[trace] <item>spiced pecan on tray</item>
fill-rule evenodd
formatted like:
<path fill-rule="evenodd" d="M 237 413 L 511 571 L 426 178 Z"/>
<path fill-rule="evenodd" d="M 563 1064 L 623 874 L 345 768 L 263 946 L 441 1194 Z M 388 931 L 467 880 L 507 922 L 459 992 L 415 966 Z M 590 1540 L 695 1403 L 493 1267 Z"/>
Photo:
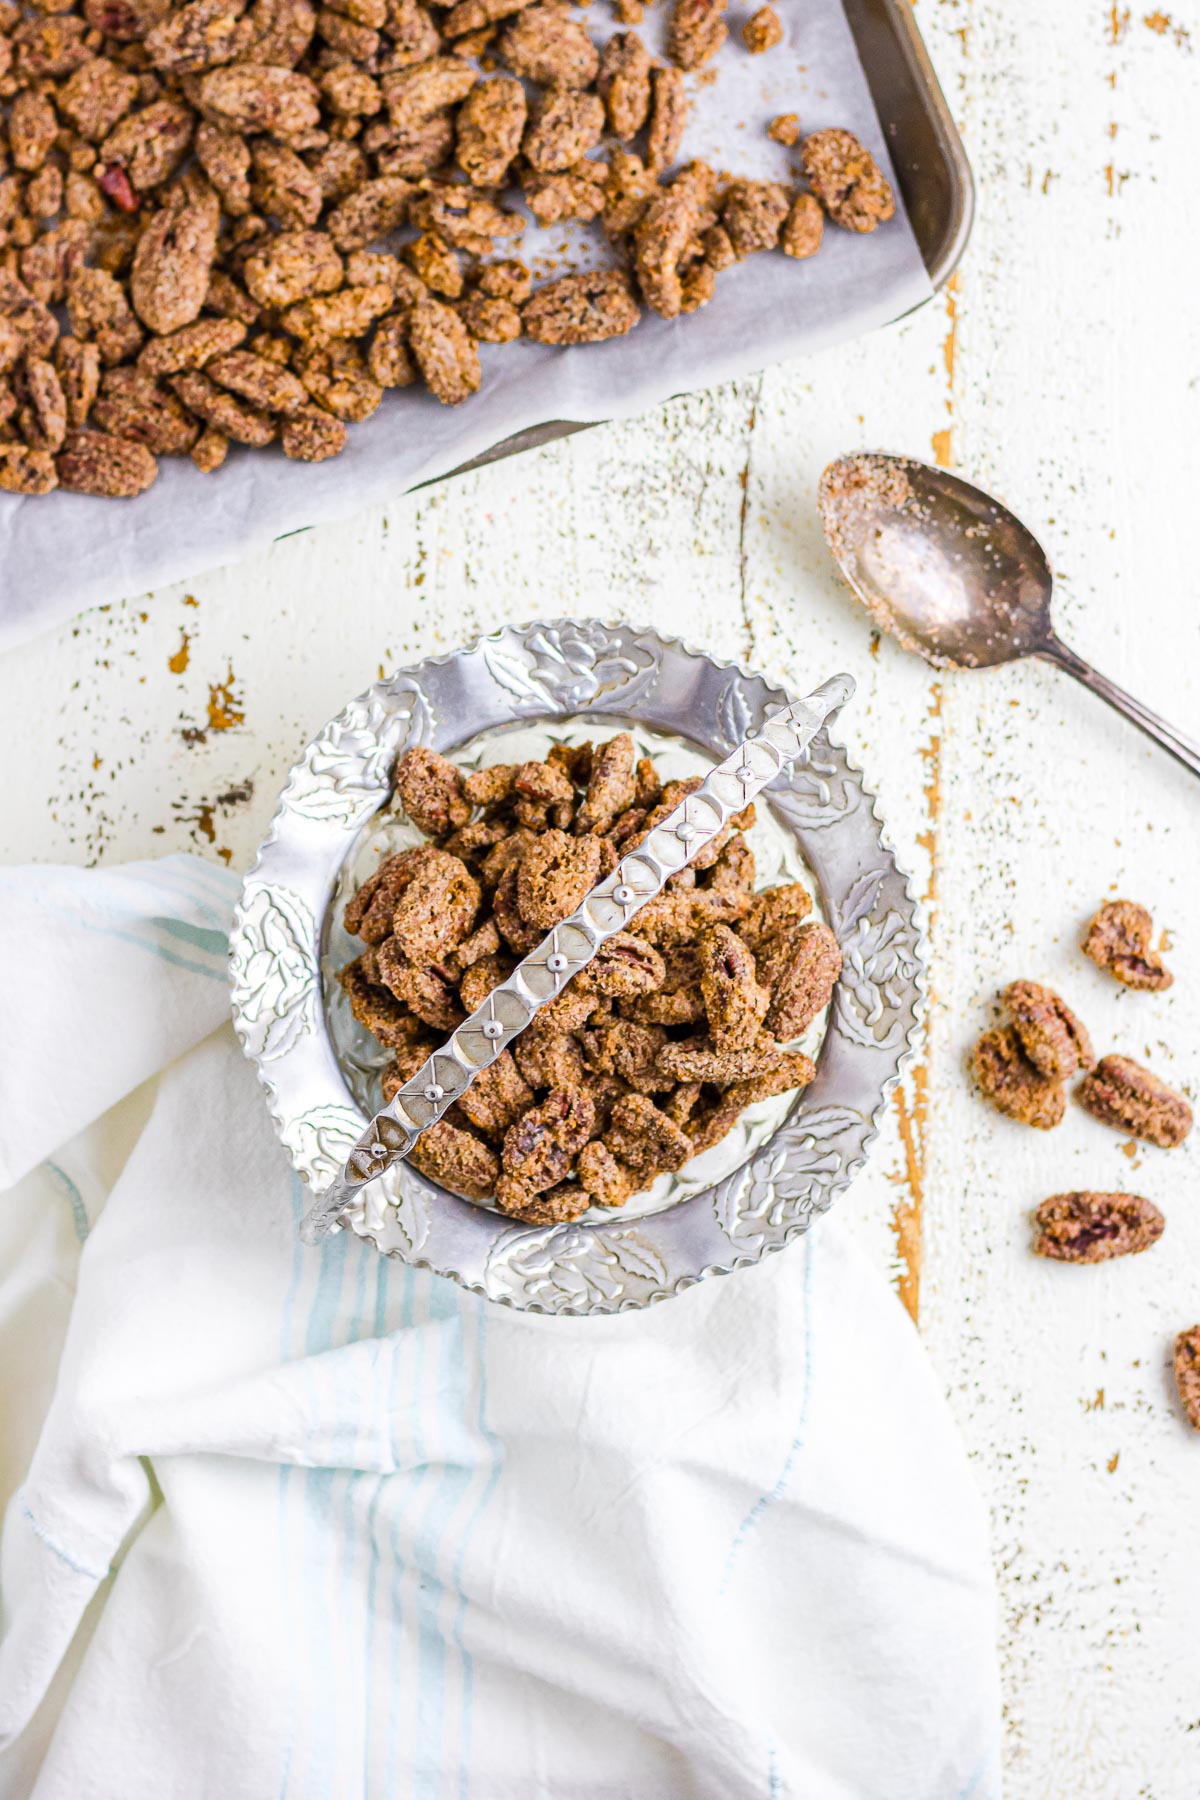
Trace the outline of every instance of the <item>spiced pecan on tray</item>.
<path fill-rule="evenodd" d="M 680 165 L 694 72 L 711 79 L 713 57 L 767 51 L 783 34 L 777 14 L 764 5 L 732 40 L 718 0 L 674 0 L 667 27 L 668 61 L 657 64 L 632 28 L 599 46 L 562 0 L 329 0 L 40 0 L 36 9 L 0 0 L 0 488 L 31 497 L 61 488 L 96 497 L 136 497 L 155 480 L 159 457 L 188 455 L 205 474 L 221 469 L 231 442 L 313 463 L 341 453 L 350 427 L 372 416 L 388 391 L 423 385 L 446 406 L 469 400 L 486 378 L 478 347 L 520 338 L 563 349 L 623 337 L 648 309 L 672 319 L 711 302 L 718 274 L 747 256 L 777 248 L 795 260 L 818 251 L 824 218 L 862 233 L 893 216 L 894 197 L 868 150 L 837 127 L 810 134 L 798 152 L 806 185 L 721 178 L 699 161 Z M 518 254 L 529 213 L 541 225 L 590 220 L 609 262 L 596 271 L 559 273 L 535 290 Z M 619 19 L 636 23 L 636 0 L 618 0 Z"/>
<path fill-rule="evenodd" d="M 828 1004 L 842 967 L 838 944 L 827 926 L 810 918 L 812 898 L 800 882 L 755 892 L 755 859 L 744 832 L 755 822 L 750 805 L 614 937 L 415 1145 L 411 1161 L 440 1185 L 532 1224 L 572 1219 L 592 1205 L 617 1206 L 722 1139 L 749 1105 L 808 1085 L 816 1069 L 796 1043 Z M 364 949 L 338 976 L 353 1016 L 394 1054 L 381 1079 L 388 1100 L 464 1018 L 700 781 L 662 781 L 625 732 L 605 743 L 554 746 L 543 761 L 494 765 L 466 774 L 425 746 L 406 751 L 395 771 L 396 798 L 427 840 L 386 857 L 347 903 L 343 923 Z"/>

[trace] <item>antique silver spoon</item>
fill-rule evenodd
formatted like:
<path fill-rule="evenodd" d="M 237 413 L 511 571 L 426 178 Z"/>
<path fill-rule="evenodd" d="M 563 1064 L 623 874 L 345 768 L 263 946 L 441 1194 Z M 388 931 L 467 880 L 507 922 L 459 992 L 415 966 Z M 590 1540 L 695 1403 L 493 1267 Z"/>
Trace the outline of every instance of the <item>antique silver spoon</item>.
<path fill-rule="evenodd" d="M 1059 665 L 1116 709 L 1195 774 L 1200 774 L 1200 747 L 1097 671 L 1058 638 L 1049 617 L 1053 580 L 1045 553 L 1030 531 L 1001 504 L 952 473 L 904 457 L 867 452 L 838 459 L 823 472 L 818 498 L 825 533 L 838 567 L 877 623 L 937 668 L 975 670 L 1034 655 Z"/>

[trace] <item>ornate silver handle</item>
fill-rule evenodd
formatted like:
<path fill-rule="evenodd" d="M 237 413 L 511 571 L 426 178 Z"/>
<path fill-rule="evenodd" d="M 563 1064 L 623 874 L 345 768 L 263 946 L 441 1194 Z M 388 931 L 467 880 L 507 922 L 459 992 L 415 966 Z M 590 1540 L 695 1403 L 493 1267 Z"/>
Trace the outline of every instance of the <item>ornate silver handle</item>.
<path fill-rule="evenodd" d="M 1068 672 L 1140 729 L 1194 774 L 1200 775 L 1200 746 L 1094 668 L 1059 639 L 1053 636 L 1039 653 Z"/>
<path fill-rule="evenodd" d="M 739 746 L 588 894 L 578 909 L 556 927 L 453 1033 L 373 1119 L 351 1150 L 342 1171 L 301 1222 L 300 1237 L 311 1245 L 326 1235 L 361 1188 L 409 1153 L 421 1134 L 440 1119 L 473 1081 L 593 957 L 608 939 L 627 928 L 632 917 L 710 842 L 730 819 L 801 755 L 821 727 L 855 692 L 852 677 L 839 674 L 824 683 L 805 699 L 772 715 Z"/>

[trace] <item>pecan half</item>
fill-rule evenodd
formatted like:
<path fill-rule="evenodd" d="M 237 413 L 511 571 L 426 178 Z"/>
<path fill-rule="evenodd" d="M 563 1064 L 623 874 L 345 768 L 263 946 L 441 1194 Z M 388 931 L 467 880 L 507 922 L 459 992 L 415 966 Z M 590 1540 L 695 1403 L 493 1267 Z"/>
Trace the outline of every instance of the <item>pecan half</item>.
<path fill-rule="evenodd" d="M 1157 1241 L 1166 1226 L 1162 1213 L 1148 1200 L 1135 1194 L 1077 1191 L 1054 1195 L 1040 1204 L 1034 1216 L 1037 1232 L 1033 1248 L 1040 1257 L 1072 1263 L 1094 1263 L 1144 1251 Z"/>
<path fill-rule="evenodd" d="M 1076 1090 L 1076 1098 L 1088 1113 L 1101 1122 L 1164 1148 L 1177 1147 L 1190 1133 L 1193 1121 L 1192 1108 L 1183 1096 L 1133 1060 L 1123 1055 L 1104 1056 Z"/>
<path fill-rule="evenodd" d="M 1082 945 L 1085 956 L 1124 985 L 1137 989 L 1161 991 L 1172 986 L 1173 976 L 1151 945 L 1152 917 L 1145 908 L 1129 900 L 1113 900 L 1104 902 L 1091 921 Z"/>

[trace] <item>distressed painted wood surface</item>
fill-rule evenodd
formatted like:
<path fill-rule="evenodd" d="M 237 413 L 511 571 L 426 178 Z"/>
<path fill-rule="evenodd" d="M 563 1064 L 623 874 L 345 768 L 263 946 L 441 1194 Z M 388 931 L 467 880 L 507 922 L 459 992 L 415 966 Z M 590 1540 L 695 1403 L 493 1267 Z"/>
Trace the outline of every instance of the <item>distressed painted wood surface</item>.
<path fill-rule="evenodd" d="M 966 137 L 982 190 L 975 238 L 952 293 L 875 337 L 598 431 L 289 541 L 234 569 L 91 613 L 0 664 L 0 702 L 9 721 L 0 845 L 3 859 L 119 860 L 184 847 L 241 867 L 264 829 L 284 774 L 306 737 L 376 674 L 503 622 L 552 613 L 620 613 L 750 662 L 797 687 L 842 666 L 861 683 L 844 725 L 931 911 L 934 996 L 927 1050 L 897 1096 L 888 1130 L 843 1211 L 921 1324 L 993 1509 L 1005 1687 L 1007 1791 L 1021 1800 L 1191 1800 L 1199 1792 L 1200 1440 L 1181 1425 L 1168 1376 L 1172 1334 L 1200 1320 L 1200 1151 L 1139 1149 L 1074 1112 L 1050 1138 L 1005 1123 L 971 1097 L 962 1062 L 1000 984 L 1022 974 L 1062 986 L 1102 1047 L 1134 1053 L 1194 1094 L 1200 1077 L 1200 795 L 1195 782 L 1066 680 L 1039 666 L 942 681 L 872 634 L 830 572 L 812 508 L 816 478 L 830 456 L 856 446 L 898 447 L 960 467 L 1000 493 L 1044 535 L 1060 575 L 1059 624 L 1076 647 L 1186 729 L 1200 730 L 1200 623 L 1190 551 L 1200 488 L 1200 313 L 1195 304 L 1194 173 L 1200 153 L 1196 13 L 1112 9 L 1098 0 L 919 0 L 920 20 Z M 1082 1271 L 1031 1258 L 1027 1212 L 1045 1194 L 1073 1186 L 1138 1188 L 1164 1207 L 1168 1234 L 1146 1258 Z M 1117 892 L 1143 899 L 1169 936 L 1177 986 L 1163 997 L 1126 994 L 1089 967 L 1075 945 L 1098 899 Z"/>

